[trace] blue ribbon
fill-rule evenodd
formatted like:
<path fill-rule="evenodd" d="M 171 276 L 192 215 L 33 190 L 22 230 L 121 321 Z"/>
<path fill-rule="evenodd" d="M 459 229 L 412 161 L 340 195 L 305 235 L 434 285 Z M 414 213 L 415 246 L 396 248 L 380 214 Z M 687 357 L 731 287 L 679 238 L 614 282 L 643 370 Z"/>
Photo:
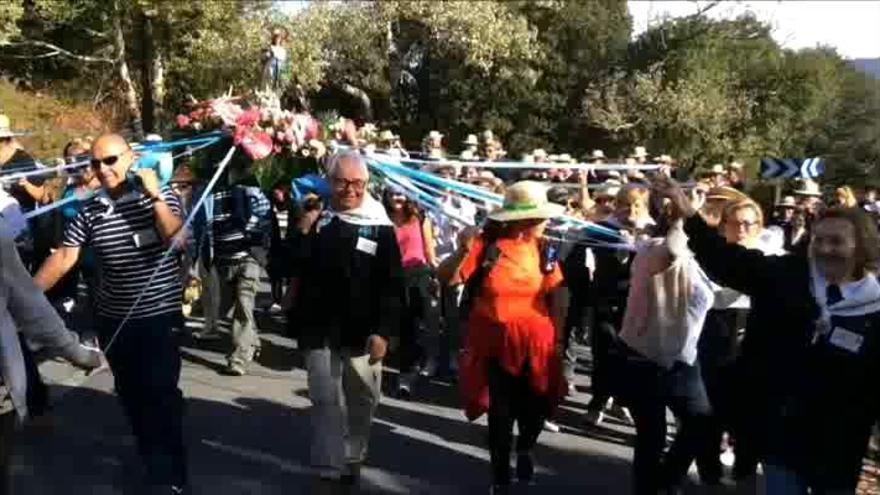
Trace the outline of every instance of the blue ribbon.
<path fill-rule="evenodd" d="M 381 171 L 387 176 L 389 171 L 403 176 L 415 182 L 422 182 L 446 188 L 469 197 L 494 203 L 502 203 L 504 199 L 501 195 L 489 192 L 482 188 L 447 179 L 442 178 L 426 172 L 409 168 L 386 160 L 377 159 L 377 155 L 369 155 L 367 159 L 368 164 Z M 624 240 L 620 233 L 615 230 L 592 222 L 571 217 L 563 217 L 588 234 L 606 238 L 610 236 L 615 239 Z"/>

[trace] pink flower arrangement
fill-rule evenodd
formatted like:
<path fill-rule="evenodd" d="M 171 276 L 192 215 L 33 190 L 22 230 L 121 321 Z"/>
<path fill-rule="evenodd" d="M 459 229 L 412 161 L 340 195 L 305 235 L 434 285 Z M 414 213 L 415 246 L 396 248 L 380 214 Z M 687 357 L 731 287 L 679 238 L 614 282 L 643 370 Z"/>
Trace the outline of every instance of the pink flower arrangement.
<path fill-rule="evenodd" d="M 181 114 L 176 117 L 176 123 L 179 128 L 196 130 L 205 129 L 228 128 L 233 129 L 233 139 L 253 160 L 260 160 L 274 154 L 292 153 L 309 156 L 309 141 L 321 138 L 320 123 L 308 113 L 295 113 L 281 109 L 277 99 L 258 94 L 259 104 L 250 105 L 245 109 L 237 102 L 238 98 L 224 97 L 196 104 L 195 108 L 187 114 Z"/>

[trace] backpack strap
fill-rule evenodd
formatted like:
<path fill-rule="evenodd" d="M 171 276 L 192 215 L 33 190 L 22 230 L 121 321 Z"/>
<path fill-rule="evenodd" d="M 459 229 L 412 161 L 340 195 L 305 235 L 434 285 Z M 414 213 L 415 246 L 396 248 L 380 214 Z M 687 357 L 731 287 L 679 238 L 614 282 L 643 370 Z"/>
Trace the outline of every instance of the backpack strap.
<path fill-rule="evenodd" d="M 483 284 L 490 271 L 497 263 L 502 252 L 494 242 L 486 245 L 480 254 L 475 272 L 469 277 L 465 283 L 460 309 L 460 314 L 463 319 L 467 318 L 474 301 L 478 295 Z"/>

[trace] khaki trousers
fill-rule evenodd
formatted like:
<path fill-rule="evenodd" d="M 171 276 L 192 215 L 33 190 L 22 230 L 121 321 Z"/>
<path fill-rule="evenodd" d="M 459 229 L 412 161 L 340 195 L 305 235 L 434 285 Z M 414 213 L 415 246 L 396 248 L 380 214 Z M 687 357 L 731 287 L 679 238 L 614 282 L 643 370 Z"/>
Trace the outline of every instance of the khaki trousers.
<path fill-rule="evenodd" d="M 369 364 L 369 355 L 354 356 L 346 352 L 324 348 L 308 351 L 306 355 L 309 395 L 313 404 L 311 412 L 312 422 L 311 465 L 325 472 L 340 472 L 347 464 L 363 462 L 366 457 L 373 415 L 380 399 L 381 389 L 382 363 Z"/>

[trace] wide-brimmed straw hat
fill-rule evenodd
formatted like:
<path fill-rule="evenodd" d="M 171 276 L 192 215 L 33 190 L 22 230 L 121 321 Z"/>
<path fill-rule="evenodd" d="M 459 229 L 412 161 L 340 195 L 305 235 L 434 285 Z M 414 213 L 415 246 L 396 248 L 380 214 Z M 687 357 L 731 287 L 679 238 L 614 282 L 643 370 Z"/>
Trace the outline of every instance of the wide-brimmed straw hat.
<path fill-rule="evenodd" d="M 818 183 L 814 181 L 810 180 L 804 180 L 800 189 L 793 191 L 793 194 L 797 195 L 818 197 L 822 195 L 820 187 Z"/>
<path fill-rule="evenodd" d="M 784 208 L 797 208 L 797 202 L 794 196 L 785 196 L 780 202 L 776 204 L 777 207 Z"/>
<path fill-rule="evenodd" d="M 706 194 L 706 200 L 712 200 L 737 201 L 749 199 L 749 197 L 744 193 L 734 188 L 726 186 L 722 186 L 718 187 L 714 187 L 708 190 Z"/>
<path fill-rule="evenodd" d="M 465 140 L 464 139 L 463 144 L 470 146 L 477 146 L 479 145 L 479 141 L 476 135 L 477 134 L 469 134 Z"/>
<path fill-rule="evenodd" d="M 14 137 L 23 136 L 28 133 L 24 131 L 16 130 L 12 129 L 11 124 L 9 117 L 3 114 L 0 114 L 0 138 L 7 138 Z"/>
<path fill-rule="evenodd" d="M 594 149 L 591 153 L 588 160 L 591 162 L 602 160 L 605 160 L 606 158 L 605 154 L 604 154 L 603 150 L 599 149 Z"/>
<path fill-rule="evenodd" d="M 428 133 L 427 138 L 431 140 L 436 139 L 442 139 L 445 135 L 436 130 L 432 130 Z"/>
<path fill-rule="evenodd" d="M 530 181 L 520 181 L 509 187 L 506 191 L 503 206 L 488 215 L 490 220 L 502 222 L 535 219 L 548 219 L 562 215 L 566 209 L 562 206 L 550 203 L 547 198 L 547 188 L 538 182 Z"/>
<path fill-rule="evenodd" d="M 646 148 L 643 146 L 636 146 L 633 153 L 630 157 L 637 158 L 647 157 L 648 155 Z"/>

